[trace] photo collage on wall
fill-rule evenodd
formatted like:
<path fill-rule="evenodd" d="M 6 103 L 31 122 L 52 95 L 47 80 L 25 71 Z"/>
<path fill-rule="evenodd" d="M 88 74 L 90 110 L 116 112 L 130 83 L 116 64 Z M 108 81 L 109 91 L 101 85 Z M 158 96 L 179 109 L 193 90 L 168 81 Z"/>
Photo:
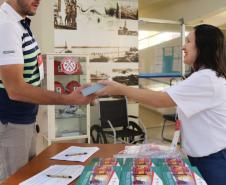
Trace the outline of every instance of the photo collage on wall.
<path fill-rule="evenodd" d="M 55 44 L 55 52 L 60 53 L 72 53 L 80 55 L 88 55 L 90 60 L 89 68 L 90 72 L 90 78 L 92 82 L 104 79 L 111 79 L 127 85 L 136 86 L 138 85 L 138 0 L 55 0 L 54 9 Z"/>

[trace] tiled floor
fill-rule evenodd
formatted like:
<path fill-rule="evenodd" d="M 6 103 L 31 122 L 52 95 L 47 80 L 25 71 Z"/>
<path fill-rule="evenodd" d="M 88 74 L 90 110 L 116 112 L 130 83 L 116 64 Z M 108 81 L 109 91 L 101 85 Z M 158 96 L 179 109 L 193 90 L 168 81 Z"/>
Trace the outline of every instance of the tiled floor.
<path fill-rule="evenodd" d="M 157 127 L 147 128 L 148 137 L 148 141 L 151 142 L 168 143 L 170 142 L 164 142 L 161 137 L 162 130 L 162 126 Z M 165 127 L 164 134 L 165 137 L 171 139 L 173 138 L 174 130 L 174 128 L 175 130 L 174 125 L 169 125 Z"/>

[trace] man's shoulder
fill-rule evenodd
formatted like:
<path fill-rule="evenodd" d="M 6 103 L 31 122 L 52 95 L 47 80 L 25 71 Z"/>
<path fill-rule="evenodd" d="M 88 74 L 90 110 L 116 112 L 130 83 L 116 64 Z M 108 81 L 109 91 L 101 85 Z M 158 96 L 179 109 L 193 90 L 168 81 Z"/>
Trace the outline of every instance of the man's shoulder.
<path fill-rule="evenodd" d="M 3 29 L 7 29 L 11 31 L 14 30 L 18 33 L 21 33 L 21 29 L 18 23 L 16 22 L 8 16 L 7 15 L 7 14 L 0 9 L 0 28 Z"/>
<path fill-rule="evenodd" d="M 1 9 L 0 10 L 0 24 L 9 24 L 18 26 L 18 23 L 9 16 Z"/>
<path fill-rule="evenodd" d="M 0 8 L 0 23 L 11 22 L 13 21 L 8 17 L 10 16 L 6 16 L 8 15 Z"/>

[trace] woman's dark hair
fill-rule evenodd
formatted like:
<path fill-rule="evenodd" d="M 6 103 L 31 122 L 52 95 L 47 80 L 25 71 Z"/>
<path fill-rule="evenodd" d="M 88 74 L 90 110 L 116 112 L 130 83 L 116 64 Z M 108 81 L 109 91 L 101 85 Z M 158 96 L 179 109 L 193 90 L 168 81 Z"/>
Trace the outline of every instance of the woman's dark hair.
<path fill-rule="evenodd" d="M 195 40 L 198 53 L 198 55 L 193 67 L 193 70 L 196 71 L 203 67 L 206 68 L 216 71 L 217 76 L 226 78 L 226 61 L 225 44 L 225 40 L 223 32 L 218 28 L 214 26 L 205 24 L 203 24 L 194 27 L 195 35 Z"/>

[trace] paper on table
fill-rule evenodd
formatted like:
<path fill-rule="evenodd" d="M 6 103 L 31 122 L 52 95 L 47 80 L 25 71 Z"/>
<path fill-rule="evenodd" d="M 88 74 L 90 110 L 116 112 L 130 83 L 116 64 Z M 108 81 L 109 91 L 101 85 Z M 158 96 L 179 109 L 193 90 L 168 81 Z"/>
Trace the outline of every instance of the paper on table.
<path fill-rule="evenodd" d="M 51 159 L 59 160 L 74 161 L 84 162 L 92 155 L 97 151 L 100 149 L 97 147 L 80 147 L 72 146 L 52 157 Z"/>
<path fill-rule="evenodd" d="M 66 185 L 70 183 L 79 176 L 82 172 L 84 168 L 84 166 L 80 165 L 55 165 L 51 166 L 41 172 L 30 178 L 20 183 L 19 185 L 61 185 Z M 69 178 L 65 178 L 66 176 L 71 177 Z M 49 175 L 53 177 L 49 177 L 46 175 Z M 63 178 L 59 176 L 63 176 L 65 177 Z M 55 176 L 57 177 L 54 177 Z"/>

